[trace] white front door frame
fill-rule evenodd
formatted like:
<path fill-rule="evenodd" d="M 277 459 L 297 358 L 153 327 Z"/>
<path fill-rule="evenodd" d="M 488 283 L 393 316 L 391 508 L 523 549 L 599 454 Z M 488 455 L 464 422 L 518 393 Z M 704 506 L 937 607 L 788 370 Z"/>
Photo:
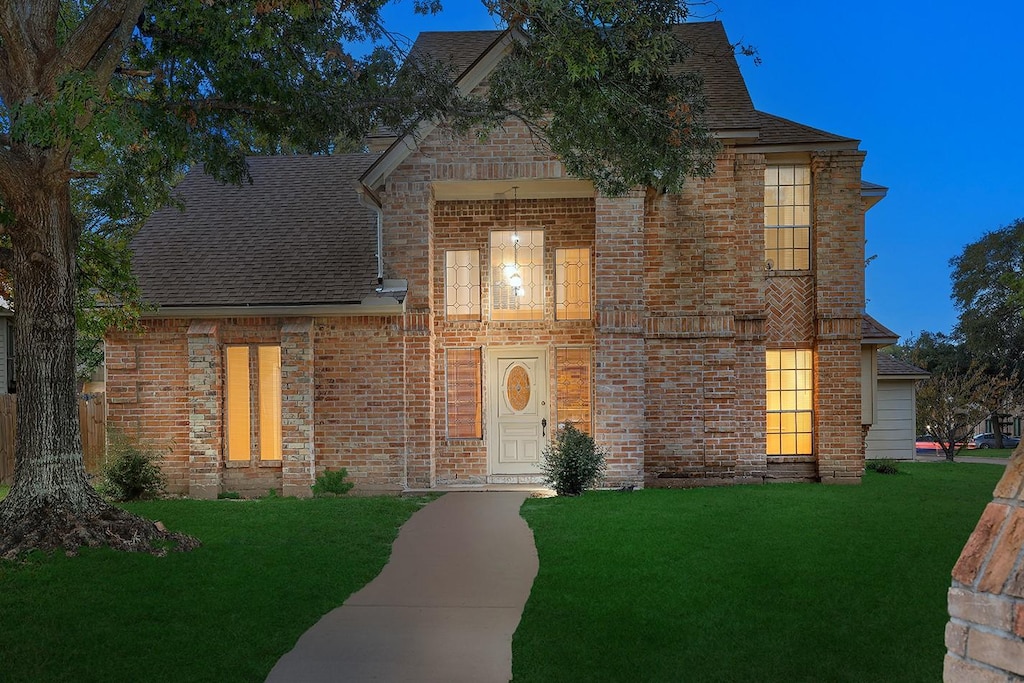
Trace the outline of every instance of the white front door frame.
<path fill-rule="evenodd" d="M 549 348 L 542 346 L 516 346 L 489 347 L 487 352 L 488 442 L 488 474 L 496 476 L 540 475 L 541 453 L 551 434 L 549 382 Z"/>

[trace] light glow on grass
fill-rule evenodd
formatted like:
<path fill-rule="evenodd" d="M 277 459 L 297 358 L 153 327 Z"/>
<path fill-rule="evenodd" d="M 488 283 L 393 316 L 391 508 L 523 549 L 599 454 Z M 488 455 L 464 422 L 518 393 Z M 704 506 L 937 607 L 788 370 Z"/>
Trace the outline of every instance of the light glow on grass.
<path fill-rule="evenodd" d="M 900 463 L 901 475 L 867 474 L 861 486 L 832 487 L 814 484 L 785 484 L 696 489 L 588 493 L 577 499 L 528 499 L 521 512 L 535 533 L 540 569 L 512 647 L 515 681 L 933 681 L 941 679 L 950 571 L 1004 468 L 982 464 Z"/>

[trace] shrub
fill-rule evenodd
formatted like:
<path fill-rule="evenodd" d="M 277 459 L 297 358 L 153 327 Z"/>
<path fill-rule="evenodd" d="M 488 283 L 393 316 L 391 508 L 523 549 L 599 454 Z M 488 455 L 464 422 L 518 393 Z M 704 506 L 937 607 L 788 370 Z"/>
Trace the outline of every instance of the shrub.
<path fill-rule="evenodd" d="M 541 468 L 545 483 L 552 485 L 559 496 L 578 496 L 588 489 L 593 488 L 603 479 L 605 468 L 605 451 L 596 445 L 594 439 L 589 435 L 576 429 L 571 423 L 567 423 L 557 433 L 554 441 L 548 444 L 543 451 Z"/>
<path fill-rule="evenodd" d="M 879 460 L 872 460 L 867 463 L 866 469 L 882 474 L 898 474 L 900 471 L 896 462 L 890 459 L 881 459 Z"/>
<path fill-rule="evenodd" d="M 97 489 L 104 497 L 116 501 L 124 501 L 155 497 L 163 493 L 166 487 L 166 480 L 159 466 L 161 455 L 155 448 L 115 430 L 111 430 L 108 434 L 107 454 Z"/>
<path fill-rule="evenodd" d="M 353 488 L 354 483 L 344 481 L 348 475 L 346 467 L 335 471 L 325 471 L 316 478 L 316 482 L 311 487 L 314 497 L 318 498 L 325 497 L 334 497 L 343 495 Z"/>
<path fill-rule="evenodd" d="M 237 491 L 229 490 L 225 490 L 227 491 L 222 491 L 217 494 L 217 499 L 225 499 L 236 500 L 241 499 L 241 495 Z"/>

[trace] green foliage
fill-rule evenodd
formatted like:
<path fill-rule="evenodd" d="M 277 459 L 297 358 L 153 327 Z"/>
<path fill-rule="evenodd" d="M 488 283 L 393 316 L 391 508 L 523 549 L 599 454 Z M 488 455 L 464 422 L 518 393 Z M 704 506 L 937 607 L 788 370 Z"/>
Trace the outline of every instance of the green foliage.
<path fill-rule="evenodd" d="M 1024 285 L 1024 219 L 1018 219 L 1009 225 L 986 233 L 977 241 L 967 245 L 960 255 L 950 260 L 953 299 L 960 313 L 956 331 L 977 359 L 984 364 L 988 373 L 1009 375 L 1014 371 L 1024 377 Z"/>
<path fill-rule="evenodd" d="M 604 450 L 596 445 L 594 440 L 590 435 L 575 428 L 570 422 L 559 430 L 554 441 L 548 444 L 543 451 L 541 468 L 545 483 L 552 485 L 559 496 L 578 496 L 588 489 L 594 488 L 603 478 L 606 466 Z"/>
<path fill-rule="evenodd" d="M 230 490 L 228 491 L 222 491 L 218 493 L 217 497 L 218 499 L 237 500 L 241 499 L 241 495 L 236 491 Z"/>
<path fill-rule="evenodd" d="M 666 190 L 678 190 L 689 177 L 711 175 L 718 146 L 705 121 L 706 102 L 699 77 L 683 71 L 689 50 L 672 31 L 689 14 L 688 3 L 666 0 L 587 0 L 571 3 L 555 0 L 484 0 L 490 9 L 513 24 L 522 26 L 529 38 L 515 45 L 511 57 L 503 62 L 491 80 L 488 105 L 500 120 L 509 112 L 530 123 L 535 131 L 563 161 L 571 174 L 591 178 L 602 192 L 617 195 L 640 185 Z"/>
<path fill-rule="evenodd" d="M 881 474 L 898 474 L 900 471 L 897 462 L 891 459 L 881 459 L 879 460 L 869 460 L 866 465 L 866 469 Z"/>
<path fill-rule="evenodd" d="M 331 470 L 325 471 L 317 477 L 315 482 L 311 487 L 314 498 L 331 497 L 335 497 L 343 495 L 353 488 L 354 484 L 345 480 L 348 475 L 346 467 L 339 470 Z"/>
<path fill-rule="evenodd" d="M 107 456 L 101 474 L 101 480 L 96 489 L 104 496 L 115 501 L 127 501 L 155 497 L 165 492 L 166 482 L 159 465 L 161 455 L 156 449 L 115 430 L 110 430 L 108 437 Z"/>

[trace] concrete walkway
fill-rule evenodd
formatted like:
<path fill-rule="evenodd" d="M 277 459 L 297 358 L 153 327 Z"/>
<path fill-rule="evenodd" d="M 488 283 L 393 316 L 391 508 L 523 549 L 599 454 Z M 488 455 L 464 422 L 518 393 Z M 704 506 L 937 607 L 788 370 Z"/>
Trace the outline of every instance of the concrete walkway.
<path fill-rule="evenodd" d="M 390 560 L 380 575 L 301 636 L 294 649 L 278 661 L 267 680 L 272 683 L 347 681 L 437 681 L 508 682 L 511 678 L 511 641 L 539 566 L 532 533 L 517 512 L 529 494 L 525 492 L 458 493 L 446 494 L 414 514 L 399 532 Z"/>

